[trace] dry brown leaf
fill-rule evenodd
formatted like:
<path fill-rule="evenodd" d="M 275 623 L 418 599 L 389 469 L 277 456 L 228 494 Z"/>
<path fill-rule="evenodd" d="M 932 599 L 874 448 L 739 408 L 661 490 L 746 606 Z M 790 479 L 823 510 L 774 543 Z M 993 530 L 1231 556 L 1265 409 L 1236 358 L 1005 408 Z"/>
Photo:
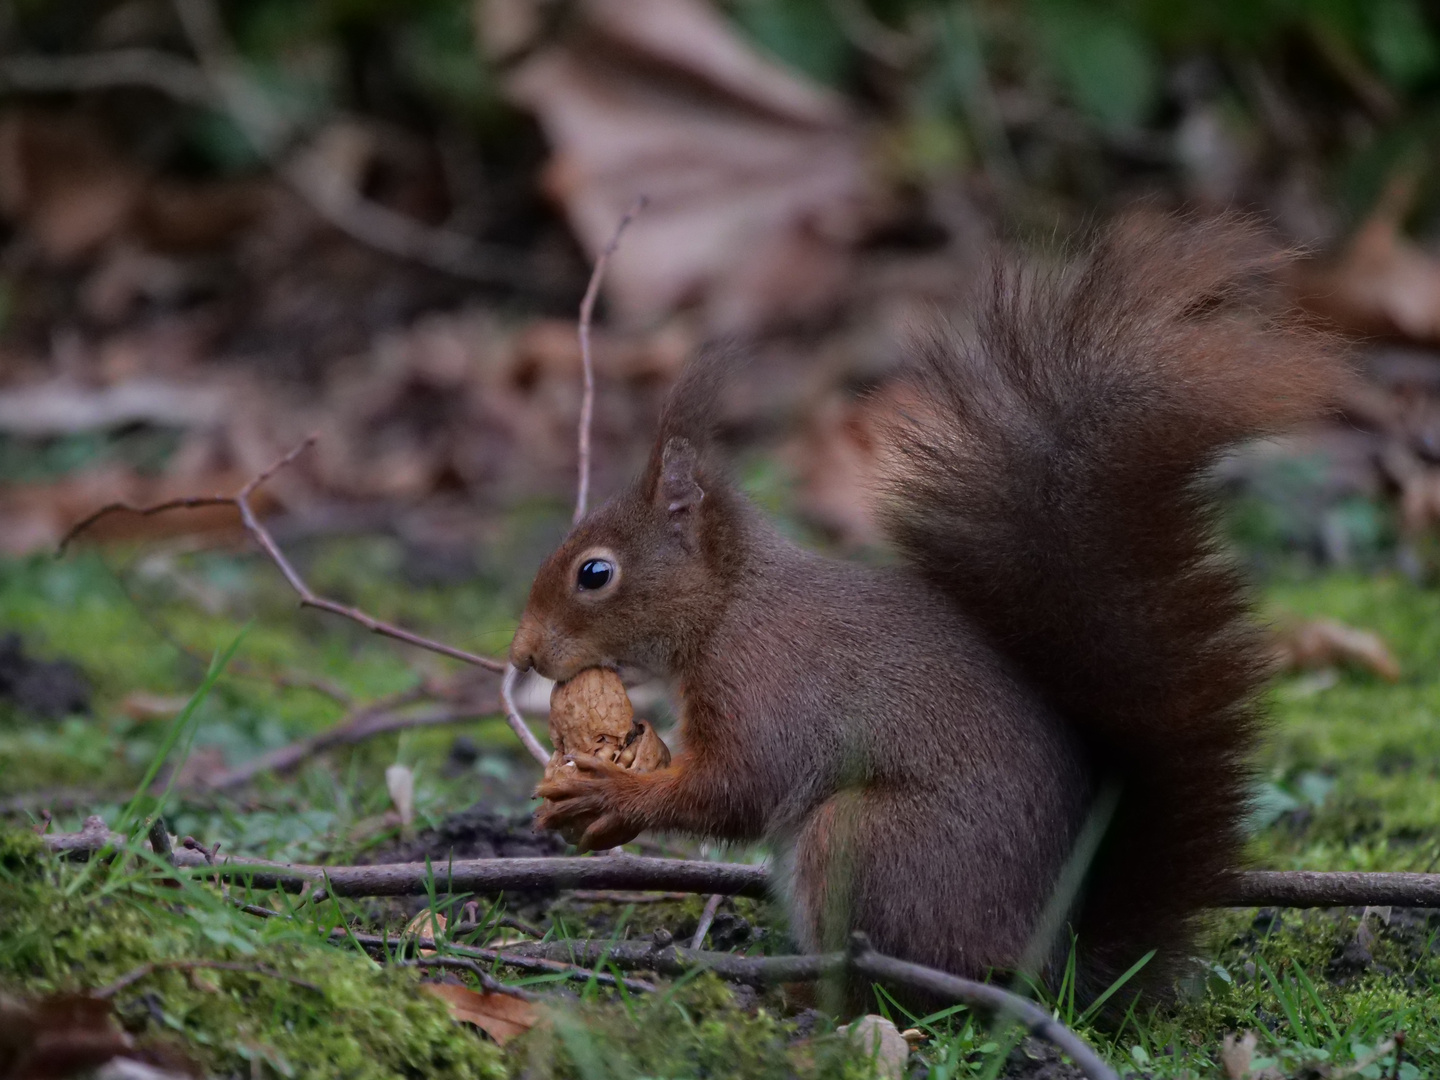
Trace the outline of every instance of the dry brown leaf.
<path fill-rule="evenodd" d="M 840 541 L 855 548 L 877 544 L 882 537 L 877 517 L 877 496 L 883 489 L 883 478 L 892 441 L 889 430 L 904 416 L 915 418 L 924 416 L 927 408 L 903 382 L 892 381 L 858 399 L 848 394 L 835 394 L 811 412 L 804 428 L 786 449 L 786 456 L 795 475 L 800 510 L 812 523 L 832 533 Z"/>
<path fill-rule="evenodd" d="M 1392 439 L 1385 447 L 1380 460 L 1385 473 L 1400 489 L 1401 532 L 1410 538 L 1426 532 L 1440 522 L 1440 469 L 1433 468 L 1406 446 Z"/>
<path fill-rule="evenodd" d="M 871 506 L 879 460 L 879 425 L 893 408 L 889 402 L 876 396 L 860 400 L 835 395 L 815 409 L 785 453 L 796 480 L 798 508 L 808 521 L 825 530 L 847 546 L 862 547 L 877 543 L 881 535 Z"/>
<path fill-rule="evenodd" d="M 1275 649 L 1280 667 L 1285 670 L 1308 670 L 1347 664 L 1359 666 L 1389 681 L 1397 681 L 1402 674 L 1399 665 L 1381 637 L 1372 632 L 1348 626 L 1335 620 L 1317 619 L 1297 624 L 1282 634 L 1276 643 Z"/>
<path fill-rule="evenodd" d="M 53 1080 L 78 1074 L 92 1069 L 133 1048 L 134 1042 L 116 1022 L 112 1005 L 109 1001 L 80 994 L 67 994 L 28 1002 L 0 996 L 0 1075 L 18 1080 Z"/>
<path fill-rule="evenodd" d="M 444 1000 L 455 1020 L 474 1024 L 501 1046 L 527 1031 L 538 1022 L 539 1012 L 534 1004 L 506 994 L 479 992 L 460 985 L 441 983 L 422 983 L 422 989 Z"/>
<path fill-rule="evenodd" d="M 0 213 L 27 231 L 47 258 L 56 263 L 71 263 L 125 230 L 140 206 L 149 180 L 143 172 L 116 154 L 96 125 L 73 115 L 13 110 L 0 119 Z"/>
<path fill-rule="evenodd" d="M 421 937 L 438 938 L 445 930 L 447 926 L 446 916 L 442 913 L 426 908 L 416 915 L 406 926 L 405 934 Z M 435 950 L 429 949 L 420 949 L 419 953 L 423 956 L 434 955 Z"/>
<path fill-rule="evenodd" d="M 641 194 L 650 200 L 610 262 L 606 290 L 626 317 L 651 317 L 693 303 L 701 308 L 708 330 L 739 334 L 827 310 L 840 300 L 851 270 L 851 247 L 873 213 L 859 127 L 841 98 L 766 60 L 746 44 L 713 8 L 700 0 L 584 0 L 574 6 L 572 27 L 525 58 L 506 82 L 512 99 L 536 113 L 554 151 L 545 183 L 592 257 L 606 245 L 618 220 Z M 488 0 L 480 10 L 481 26 L 521 26 L 516 0 Z"/>
<path fill-rule="evenodd" d="M 200 494 L 233 492 L 253 476 L 253 472 L 228 471 L 196 477 L 150 477 L 119 465 L 99 467 L 46 484 L 0 485 L 0 552 L 20 554 L 55 545 L 70 526 L 102 506 L 118 500 L 140 505 Z M 208 536 L 224 541 L 243 535 L 238 514 L 232 507 L 218 506 L 147 516 L 117 512 L 102 519 L 85 534 L 85 541 L 151 540 L 171 536 Z M 262 487 L 251 501 L 258 513 L 269 513 L 276 507 L 276 499 Z"/>
<path fill-rule="evenodd" d="M 1440 342 L 1440 260 L 1409 240 L 1401 232 L 1401 223 L 1410 202 L 1412 178 L 1404 174 L 1391 184 L 1374 212 L 1359 229 L 1338 259 L 1328 266 L 1302 268 L 1295 284 L 1297 299 L 1305 307 L 1347 331 L 1368 335 L 1397 336 L 1428 343 Z"/>
<path fill-rule="evenodd" d="M 187 696 L 165 695 L 142 691 L 133 691 L 124 697 L 120 705 L 120 711 L 129 718 L 136 721 L 171 720 L 185 707 L 189 700 Z"/>

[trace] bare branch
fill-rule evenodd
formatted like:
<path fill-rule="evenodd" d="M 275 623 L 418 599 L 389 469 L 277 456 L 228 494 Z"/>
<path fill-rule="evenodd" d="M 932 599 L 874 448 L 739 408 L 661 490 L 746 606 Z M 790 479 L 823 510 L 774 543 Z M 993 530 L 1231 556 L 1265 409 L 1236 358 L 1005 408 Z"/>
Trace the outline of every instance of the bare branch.
<path fill-rule="evenodd" d="M 868 978 L 903 986 L 936 997 L 955 1001 L 996 1013 L 1002 1019 L 1013 1019 L 1022 1024 L 1031 1035 L 1046 1040 L 1063 1051 L 1090 1080 L 1118 1080 L 1117 1075 L 1086 1042 L 1039 1005 L 1000 987 L 963 978 L 874 952 L 863 935 L 855 934 L 848 960 L 852 970 Z"/>
<path fill-rule="evenodd" d="M 503 994 L 528 1001 L 538 1000 L 540 996 L 521 988 L 510 986 L 493 977 L 473 960 L 461 957 L 443 956 L 435 956 L 398 961 L 393 964 L 397 967 L 437 968 L 466 971 L 475 977 L 485 992 Z"/>
<path fill-rule="evenodd" d="M 445 950 L 462 957 L 488 960 L 521 970 L 543 973 L 562 973 L 571 981 L 592 982 L 609 986 L 622 985 L 627 989 L 643 993 L 655 992 L 656 986 L 643 980 L 617 977 L 613 975 L 559 960 L 519 954 L 502 950 L 440 942 L 430 937 L 407 937 L 400 939 L 388 939 L 378 935 L 358 933 L 339 926 L 330 935 L 331 939 L 338 942 L 354 941 L 368 952 L 383 952 L 400 944 L 425 949 Z"/>
<path fill-rule="evenodd" d="M 710 971 L 725 980 L 758 987 L 795 982 L 809 982 L 853 972 L 867 978 L 916 990 L 939 999 L 961 1003 L 1020 1022 L 1032 1035 L 1050 1042 L 1067 1054 L 1090 1080 L 1115 1080 L 1116 1075 L 1086 1042 L 1037 1004 L 1000 987 L 960 977 L 874 952 L 864 935 L 855 934 L 849 953 L 754 958 L 640 941 L 614 942 L 562 940 L 514 947 L 512 953 L 596 965 L 608 963 L 622 969 L 640 969 L 675 978 L 698 968 Z"/>
<path fill-rule="evenodd" d="M 636 890 L 766 897 L 769 873 L 765 866 L 627 855 L 597 857 L 515 858 L 459 860 L 441 867 L 415 863 L 333 867 L 281 863 L 230 856 L 217 860 L 211 871 L 227 879 L 250 877 L 258 887 L 278 886 L 292 890 L 329 884 L 335 896 L 424 895 L 431 882 L 437 891 L 488 894 L 511 891 L 551 893 L 563 890 Z M 1344 907 L 1379 906 L 1440 908 L 1440 873 L 1376 872 L 1253 871 L 1236 875 L 1228 891 L 1211 905 L 1217 907 Z M 56 833 L 43 837 L 47 849 L 55 853 L 93 854 L 124 843 L 122 835 L 110 832 L 102 818 L 90 817 L 79 833 Z M 174 854 L 178 868 L 207 866 L 202 854 L 179 849 Z"/>
<path fill-rule="evenodd" d="M 585 515 L 588 503 L 591 471 L 591 438 L 595 392 L 594 368 L 590 340 L 594 309 L 602 279 L 610 258 L 617 249 L 624 231 L 630 223 L 645 207 L 648 199 L 642 193 L 634 202 L 619 221 L 612 237 L 596 258 L 589 281 L 580 306 L 578 330 L 584 383 L 578 430 L 578 473 L 577 496 L 572 523 L 578 523 Z"/>
<path fill-rule="evenodd" d="M 474 920 L 457 922 L 450 925 L 449 934 L 452 938 L 461 937 L 486 927 L 499 927 L 514 930 L 529 937 L 539 939 L 545 937 L 545 931 L 515 916 L 504 914 L 496 914 L 483 923 Z M 689 894 L 676 894 L 684 897 Z"/>
<path fill-rule="evenodd" d="M 673 945 L 665 934 L 661 941 L 608 941 L 564 939 L 514 945 L 510 950 L 513 955 L 561 960 L 593 965 L 608 961 L 623 970 L 643 970 L 669 977 L 678 977 L 699 968 L 712 972 L 721 979 L 759 988 L 783 983 L 815 981 L 840 971 L 846 961 L 843 953 L 746 957 L 727 952 L 704 950 Z"/>
<path fill-rule="evenodd" d="M 507 721 L 512 729 L 533 757 L 543 766 L 548 764 L 551 754 L 547 752 L 528 726 L 519 711 L 514 699 L 514 689 L 519 677 L 520 673 L 513 665 L 506 664 L 501 684 L 500 694 Z"/>
<path fill-rule="evenodd" d="M 227 880 L 248 879 L 257 888 L 279 887 L 294 892 L 321 886 L 337 897 L 424 896 L 433 888 L 437 893 L 473 893 L 479 895 L 520 892 L 546 894 L 571 889 L 645 889 L 765 897 L 768 871 L 762 866 L 705 862 L 622 855 L 599 857 L 539 857 L 457 860 L 450 862 L 380 864 L 365 866 L 327 866 L 285 863 L 233 856 L 218 857 L 211 863 L 201 851 L 182 848 L 173 852 L 176 870 L 196 869 Z M 43 840 L 51 852 L 65 854 L 93 854 L 125 844 L 124 836 L 110 832 L 101 818 L 91 817 L 81 833 L 47 835 Z"/>
<path fill-rule="evenodd" d="M 1440 873 L 1386 872 L 1249 871 L 1235 875 L 1229 890 L 1214 903 L 1215 907 L 1282 907 L 1305 908 L 1382 906 L 1440 908 Z"/>
<path fill-rule="evenodd" d="M 123 502 L 112 503 L 102 507 L 73 526 L 60 541 L 59 550 L 62 554 L 74 539 L 102 518 L 117 512 L 129 512 L 147 516 L 176 509 L 185 509 L 201 506 L 231 505 L 238 510 L 245 528 L 275 564 L 300 599 L 300 606 L 313 608 L 341 616 L 361 625 L 371 632 L 492 671 L 503 671 L 506 666 L 499 661 L 438 642 L 377 619 L 357 609 L 320 596 L 313 592 L 279 548 L 250 505 L 249 498 L 258 488 L 278 471 L 291 463 L 317 439 L 312 435 L 246 484 L 234 496 L 214 496 L 179 499 L 142 507 Z"/>

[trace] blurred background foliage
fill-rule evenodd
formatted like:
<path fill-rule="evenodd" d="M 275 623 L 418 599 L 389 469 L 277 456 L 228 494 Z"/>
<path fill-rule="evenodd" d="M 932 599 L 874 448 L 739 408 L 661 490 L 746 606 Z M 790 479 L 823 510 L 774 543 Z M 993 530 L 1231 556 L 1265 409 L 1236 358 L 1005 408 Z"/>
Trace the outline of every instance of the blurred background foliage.
<path fill-rule="evenodd" d="M 1010 164 L 1033 186 L 1085 184 L 1084 175 L 1066 175 L 1064 157 L 1046 142 L 1088 143 L 1118 153 L 1141 172 L 1162 157 L 1144 134 L 1174 125 L 1178 114 L 1202 102 L 1217 105 L 1239 134 L 1259 138 L 1281 110 L 1303 101 L 1303 123 L 1281 141 L 1324 162 L 1326 180 L 1352 216 L 1365 212 L 1395 162 L 1420 155 L 1440 131 L 1440 14 L 1417 0 L 1215 0 L 1203 3 L 1135 0 L 729 0 L 722 7 L 756 44 L 786 64 L 869 105 L 874 114 L 900 131 L 898 157 L 907 167 L 932 170 L 962 167 L 995 153 L 996 127 L 1021 128 Z M 517 163 L 517 139 L 528 121 L 504 101 L 496 68 L 477 47 L 473 4 L 465 0 L 323 0 L 301 4 L 278 0 L 232 0 L 224 8 L 237 44 L 268 94 L 299 127 L 337 110 L 355 110 L 419 130 L 460 129 L 477 139 L 491 163 Z M 0 47 L 9 52 L 64 53 L 158 41 L 184 49 L 166 6 L 128 0 L 12 0 L 0 18 Z M 146 124 L 149 154 L 170 164 L 225 173 L 259 167 L 246 141 L 222 115 L 182 116 L 163 136 Z M 1046 138 L 1025 138 L 1026 121 L 1047 120 Z M 1426 199 L 1422 216 L 1433 217 L 1434 200 Z"/>

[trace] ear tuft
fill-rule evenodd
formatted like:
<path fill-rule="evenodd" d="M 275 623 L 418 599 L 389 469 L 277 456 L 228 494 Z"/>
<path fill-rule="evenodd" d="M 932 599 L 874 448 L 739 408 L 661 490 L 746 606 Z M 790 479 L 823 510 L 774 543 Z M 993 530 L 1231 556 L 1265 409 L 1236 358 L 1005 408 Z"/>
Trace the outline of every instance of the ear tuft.
<path fill-rule="evenodd" d="M 660 481 L 657 492 L 657 501 L 670 515 L 682 514 L 697 509 L 705 494 L 696 479 L 698 456 L 694 446 L 687 438 L 673 437 L 666 441 L 662 454 Z"/>

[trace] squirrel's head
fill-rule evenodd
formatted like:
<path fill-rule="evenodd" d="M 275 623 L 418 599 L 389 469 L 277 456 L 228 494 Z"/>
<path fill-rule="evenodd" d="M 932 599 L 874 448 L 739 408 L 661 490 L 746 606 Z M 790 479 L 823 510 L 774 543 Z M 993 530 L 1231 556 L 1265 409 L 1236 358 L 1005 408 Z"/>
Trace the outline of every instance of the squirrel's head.
<path fill-rule="evenodd" d="M 716 358 L 711 356 L 688 366 L 668 399 L 648 466 L 638 482 L 582 519 L 538 571 L 509 653 L 512 664 L 562 682 L 586 667 L 599 666 L 660 676 L 670 674 L 699 644 L 725 606 L 730 582 L 744 556 L 744 501 L 730 486 L 711 449 L 710 428 L 713 422 Z"/>

